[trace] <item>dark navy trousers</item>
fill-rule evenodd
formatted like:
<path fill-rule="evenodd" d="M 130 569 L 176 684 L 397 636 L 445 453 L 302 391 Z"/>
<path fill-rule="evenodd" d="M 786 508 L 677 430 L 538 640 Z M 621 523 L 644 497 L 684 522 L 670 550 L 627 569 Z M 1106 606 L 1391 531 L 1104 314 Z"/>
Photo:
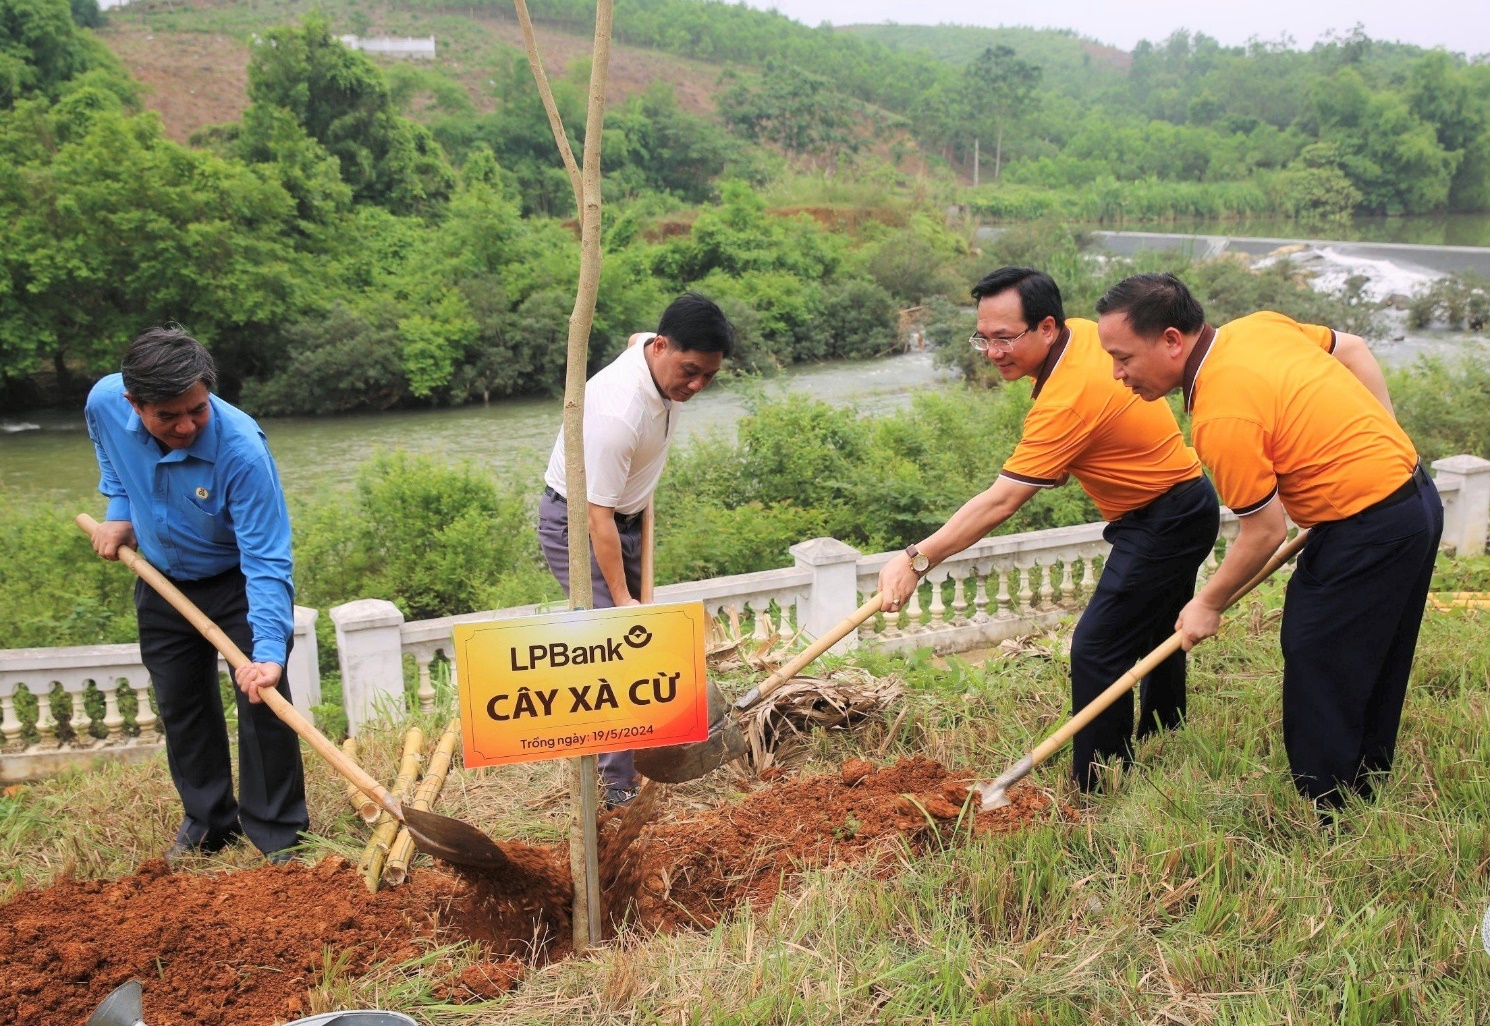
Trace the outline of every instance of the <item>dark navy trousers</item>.
<path fill-rule="evenodd" d="M 239 784 L 235 800 L 228 735 L 219 682 L 218 653 L 199 631 L 146 583 L 138 581 L 135 594 L 142 661 L 149 672 L 166 737 L 168 766 L 186 813 L 175 840 L 210 852 L 219 850 L 243 832 L 266 855 L 296 845 L 309 825 L 299 738 L 265 703 L 254 704 L 234 685 L 238 716 Z M 244 577 L 237 569 L 204 581 L 174 583 L 246 653 L 253 652 Z M 276 690 L 289 700 L 288 668 Z"/>
<path fill-rule="evenodd" d="M 1420 467 L 1415 475 L 1417 492 L 1394 504 L 1312 528 L 1287 589 L 1281 634 L 1284 659 L 1283 702 L 1284 740 L 1295 785 L 1302 794 L 1326 806 L 1340 806 L 1348 789 L 1370 799 L 1374 790 L 1373 774 L 1386 775 L 1391 769 L 1405 693 L 1443 524 L 1443 506 L 1430 476 Z"/>
<path fill-rule="evenodd" d="M 1172 634 L 1181 609 L 1193 596 L 1198 569 L 1215 544 L 1219 526 L 1218 498 L 1208 478 L 1203 476 L 1176 486 L 1145 507 L 1126 514 L 1107 525 L 1103 536 L 1112 546 L 1093 595 L 1074 631 L 1071 650 L 1072 712 L 1079 711 Z M 1073 777 L 1084 791 L 1098 786 L 1097 763 L 1131 760 L 1134 729 L 1132 693 L 1126 693 L 1077 734 L 1073 741 Z M 1138 737 L 1181 724 L 1186 711 L 1185 652 L 1176 652 L 1140 683 Z"/>

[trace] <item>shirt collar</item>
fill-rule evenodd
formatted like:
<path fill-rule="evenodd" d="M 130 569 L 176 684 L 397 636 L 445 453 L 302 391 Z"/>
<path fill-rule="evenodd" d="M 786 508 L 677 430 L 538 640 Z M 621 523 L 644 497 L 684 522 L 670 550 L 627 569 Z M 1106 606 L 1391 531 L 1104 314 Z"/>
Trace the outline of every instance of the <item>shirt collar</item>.
<path fill-rule="evenodd" d="M 651 344 L 652 338 L 628 348 L 623 355 L 628 356 L 634 354 L 636 365 L 634 369 L 639 381 L 641 393 L 648 410 L 654 417 L 665 414 L 669 408 L 670 404 L 659 391 L 651 373 L 650 366 L 645 355 L 645 348 Z"/>
<path fill-rule="evenodd" d="M 1051 346 L 1045 358 L 1037 372 L 1031 398 L 1037 398 L 1046 383 L 1060 361 L 1066 349 L 1071 336 L 1070 329 L 1063 325 L 1061 332 L 1057 339 Z"/>
<path fill-rule="evenodd" d="M 1196 342 L 1186 360 L 1183 373 L 1183 389 L 1186 411 L 1192 411 L 1197 378 L 1213 344 L 1216 334 L 1215 328 L 1207 323 L 1203 325 Z"/>
<path fill-rule="evenodd" d="M 134 433 L 141 444 L 151 447 L 152 452 L 158 455 L 158 462 L 180 462 L 189 457 L 215 464 L 219 446 L 219 424 L 221 413 L 216 396 L 209 394 L 210 417 L 207 425 L 191 446 L 183 450 L 172 449 L 162 454 L 157 441 L 144 426 L 140 417 L 131 404 L 129 416 L 125 424 L 126 430 Z"/>

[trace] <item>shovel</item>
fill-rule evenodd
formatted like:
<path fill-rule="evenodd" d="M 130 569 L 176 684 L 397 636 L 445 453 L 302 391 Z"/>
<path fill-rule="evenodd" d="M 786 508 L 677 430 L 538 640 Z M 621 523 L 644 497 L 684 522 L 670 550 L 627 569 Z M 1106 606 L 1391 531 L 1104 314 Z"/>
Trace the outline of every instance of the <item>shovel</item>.
<path fill-rule="evenodd" d="M 699 778 L 714 770 L 725 762 L 743 755 L 748 745 L 735 715 L 745 713 L 773 693 L 835 644 L 880 611 L 884 598 L 878 593 L 759 685 L 730 705 L 713 684 L 709 684 L 709 737 L 704 741 L 646 749 L 635 753 L 636 769 L 649 778 L 667 783 L 678 783 Z"/>
<path fill-rule="evenodd" d="M 500 869 L 510 864 L 504 852 L 483 831 L 455 819 L 401 805 L 383 786 L 349 758 L 310 723 L 276 689 L 260 688 L 257 692 L 266 705 L 342 775 L 407 828 L 417 848 L 451 864 L 480 869 Z M 119 546 L 119 559 L 151 586 L 208 639 L 225 658 L 233 671 L 251 662 L 233 641 L 209 618 L 154 567 L 129 546 Z M 99 526 L 92 517 L 81 513 L 74 520 L 90 537 Z"/>
<path fill-rule="evenodd" d="M 1181 648 L 1182 635 L 1177 632 L 1146 656 L 1033 750 L 991 782 L 977 787 L 982 795 L 981 809 L 987 811 L 1008 806 L 1007 789 L 1027 775 L 1122 695 L 1134 687 L 1165 660 Z M 1305 544 L 1308 531 L 1300 531 L 1295 537 L 1284 544 L 1255 576 L 1232 596 L 1227 605 L 1228 610 L 1295 555 Z"/>

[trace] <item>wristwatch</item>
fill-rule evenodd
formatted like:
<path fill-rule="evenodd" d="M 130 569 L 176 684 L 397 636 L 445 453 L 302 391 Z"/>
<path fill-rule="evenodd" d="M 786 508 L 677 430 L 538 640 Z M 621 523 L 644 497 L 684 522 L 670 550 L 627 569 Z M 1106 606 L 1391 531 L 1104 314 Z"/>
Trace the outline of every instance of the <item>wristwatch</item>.
<path fill-rule="evenodd" d="M 930 568 L 930 562 L 928 557 L 919 551 L 915 544 L 911 544 L 904 551 L 909 558 L 912 570 L 918 575 L 924 575 Z"/>

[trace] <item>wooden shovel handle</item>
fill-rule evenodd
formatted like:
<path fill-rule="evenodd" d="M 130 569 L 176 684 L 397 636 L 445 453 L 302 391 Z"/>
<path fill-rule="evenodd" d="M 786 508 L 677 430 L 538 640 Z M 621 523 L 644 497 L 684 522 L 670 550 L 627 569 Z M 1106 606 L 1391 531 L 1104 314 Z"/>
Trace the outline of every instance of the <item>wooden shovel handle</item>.
<path fill-rule="evenodd" d="M 341 774 L 396 818 L 402 820 L 401 806 L 386 789 L 338 748 L 274 688 L 259 688 L 258 695 L 271 710 Z M 252 662 L 227 635 L 187 597 L 134 549 L 126 545 L 119 545 L 118 558 L 175 608 L 220 652 L 234 671 Z M 90 515 L 80 514 L 74 519 L 78 526 L 91 536 L 99 526 Z"/>
<path fill-rule="evenodd" d="M 881 610 L 884 596 L 877 592 L 853 613 L 846 617 L 802 652 L 772 674 L 761 684 L 736 701 L 735 708 L 740 711 L 746 711 L 771 694 L 839 641 Z"/>
<path fill-rule="evenodd" d="M 638 597 L 643 604 L 651 604 L 654 598 L 655 558 L 655 499 L 649 498 L 642 518 L 640 593 Z"/>
<path fill-rule="evenodd" d="M 1176 632 L 1136 664 L 1031 752 L 1025 772 L 1040 764 L 1076 733 L 1109 707 L 1118 697 L 1130 690 L 1182 646 L 1182 634 Z M 1260 571 L 1231 597 L 1226 606 L 1228 610 L 1269 577 L 1303 547 L 1308 533 L 1305 529 L 1281 546 Z"/>

